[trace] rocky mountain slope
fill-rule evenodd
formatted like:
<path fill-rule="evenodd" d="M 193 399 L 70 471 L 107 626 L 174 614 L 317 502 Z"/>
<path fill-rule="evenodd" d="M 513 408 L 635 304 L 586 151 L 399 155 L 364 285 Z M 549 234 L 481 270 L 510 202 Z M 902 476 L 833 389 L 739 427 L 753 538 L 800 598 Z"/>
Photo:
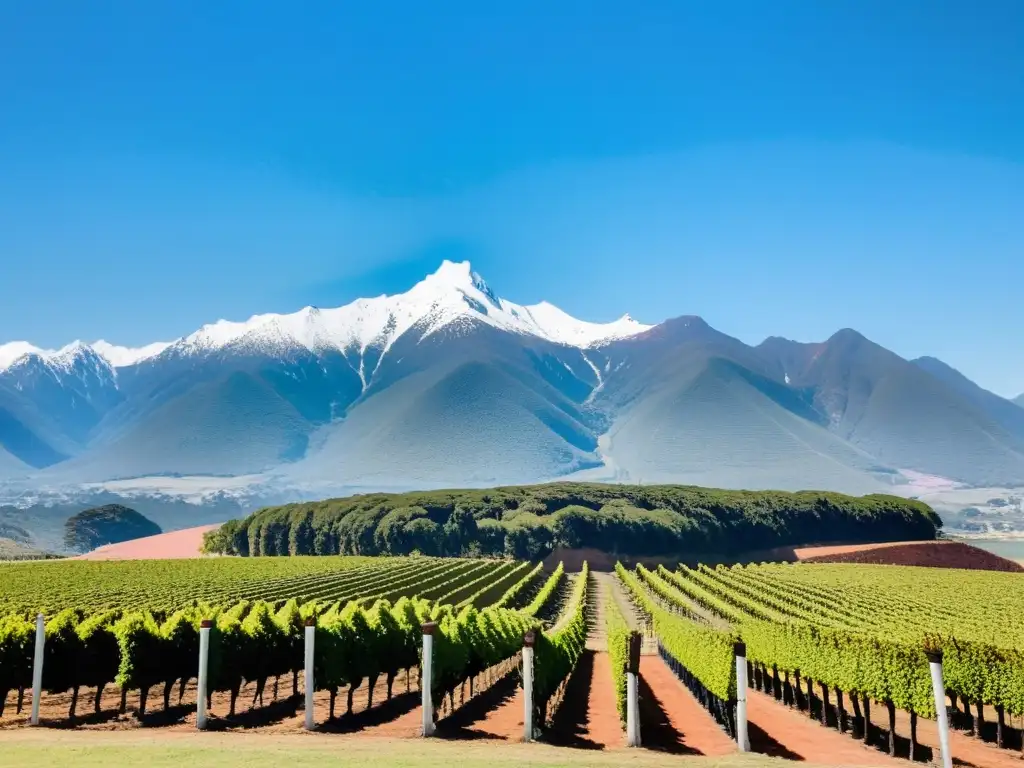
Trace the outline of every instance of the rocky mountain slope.
<path fill-rule="evenodd" d="M 20 342 L 0 346 L 0 478 L 31 484 L 81 483 L 157 475 L 261 475 L 300 487 L 408 488 L 523 483 L 566 477 L 780 489 L 819 488 L 858 493 L 891 487 L 906 469 L 976 485 L 1024 484 L 1024 410 L 982 389 L 938 360 L 907 361 L 847 328 L 818 344 L 770 338 L 754 348 L 715 330 L 698 317 L 683 317 L 648 327 L 627 316 L 607 325 L 578 321 L 546 303 L 525 307 L 500 298 L 466 263 L 448 263 L 403 294 L 364 299 L 336 309 L 307 308 L 290 315 L 258 315 L 244 322 L 217 321 L 184 338 L 139 349 L 77 343 L 51 353 Z"/>

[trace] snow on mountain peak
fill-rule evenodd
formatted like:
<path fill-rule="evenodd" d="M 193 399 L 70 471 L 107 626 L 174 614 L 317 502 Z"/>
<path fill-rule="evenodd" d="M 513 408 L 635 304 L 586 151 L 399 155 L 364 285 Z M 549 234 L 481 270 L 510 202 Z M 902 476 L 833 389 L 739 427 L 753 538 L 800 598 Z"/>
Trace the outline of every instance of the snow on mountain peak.
<path fill-rule="evenodd" d="M 41 349 L 27 342 L 21 341 L 15 341 L 0 345 L 0 371 L 6 370 L 23 357 L 33 354 L 43 356 L 54 352 Z"/>
<path fill-rule="evenodd" d="M 59 375 L 70 374 L 87 375 L 90 371 L 103 378 L 110 378 L 114 375 L 112 365 L 88 345 L 77 340 L 57 350 L 40 349 L 26 342 L 14 342 L 0 346 L 0 372 L 24 366 L 40 365 Z"/>
<path fill-rule="evenodd" d="M 312 351 L 331 349 L 364 352 L 373 345 L 386 353 L 394 341 L 415 326 L 421 339 L 459 320 L 470 320 L 508 331 L 581 348 L 642 333 L 650 327 L 637 322 L 628 315 L 607 324 L 580 321 L 547 302 L 525 307 L 500 298 L 468 263 L 444 260 L 436 271 L 422 279 L 405 293 L 358 299 L 342 307 L 325 309 L 309 306 L 290 314 L 263 313 L 242 321 L 217 320 L 172 343 L 154 343 L 138 348 L 119 347 L 102 340 L 90 346 L 77 342 L 56 352 L 41 350 L 21 341 L 0 346 L 0 371 L 27 354 L 37 354 L 48 360 L 66 360 L 89 349 L 115 368 L 129 366 L 172 349 L 181 354 L 209 352 L 231 346 L 266 353 L 302 346 Z"/>
<path fill-rule="evenodd" d="M 91 345 L 77 340 L 57 350 L 39 348 L 27 342 L 18 341 L 0 345 L 0 372 L 8 369 L 28 358 L 35 357 L 52 367 L 69 372 L 79 360 L 85 360 L 112 368 L 129 366 L 160 353 L 169 345 L 161 342 L 151 344 L 138 348 L 131 348 L 114 345 L 102 340 Z"/>
<path fill-rule="evenodd" d="M 115 345 L 101 339 L 91 345 L 92 349 L 108 361 L 115 367 L 126 367 L 158 355 L 171 345 L 167 342 L 156 342 L 136 348 Z"/>
<path fill-rule="evenodd" d="M 68 371 L 73 368 L 79 359 L 83 359 L 98 358 L 103 359 L 99 355 L 86 344 L 78 340 L 69 344 L 54 352 L 49 353 L 43 356 L 50 364 Z"/>
<path fill-rule="evenodd" d="M 428 275 L 419 282 L 417 286 L 425 284 L 436 286 L 445 286 L 458 289 L 472 287 L 474 280 L 474 274 L 469 261 L 455 262 L 445 259 L 435 272 Z"/>
<path fill-rule="evenodd" d="M 541 335 L 550 340 L 572 346 L 585 347 L 597 345 L 602 342 L 625 338 L 644 332 L 651 327 L 637 322 L 627 314 L 610 323 L 593 323 L 576 319 L 550 303 L 545 301 L 524 308 L 539 331 L 537 335 Z"/>
<path fill-rule="evenodd" d="M 473 271 L 469 261 L 455 262 L 444 260 L 436 271 L 428 275 L 404 294 L 400 294 L 393 297 L 406 296 L 414 300 L 429 300 L 465 296 L 482 301 L 496 308 L 500 308 L 500 300 L 479 274 Z"/>

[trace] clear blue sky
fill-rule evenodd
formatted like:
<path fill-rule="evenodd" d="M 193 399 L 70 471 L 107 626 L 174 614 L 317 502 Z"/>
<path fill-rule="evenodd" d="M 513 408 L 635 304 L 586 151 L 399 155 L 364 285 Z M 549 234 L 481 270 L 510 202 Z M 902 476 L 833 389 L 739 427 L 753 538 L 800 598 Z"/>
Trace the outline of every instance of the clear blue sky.
<path fill-rule="evenodd" d="M 468 257 L 500 294 L 521 303 L 547 299 L 584 318 L 604 321 L 627 311 L 646 322 L 691 312 L 750 343 L 772 334 L 817 341 L 848 325 L 907 357 L 935 354 L 1001 395 L 1024 389 L 1024 3 L 881 0 L 550 3 L 432 2 L 323 3 L 0 0 L 0 341 L 23 339 L 53 347 L 77 338 L 132 344 L 174 338 L 217 318 L 340 304 L 360 295 L 402 290 L 447 257 Z"/>

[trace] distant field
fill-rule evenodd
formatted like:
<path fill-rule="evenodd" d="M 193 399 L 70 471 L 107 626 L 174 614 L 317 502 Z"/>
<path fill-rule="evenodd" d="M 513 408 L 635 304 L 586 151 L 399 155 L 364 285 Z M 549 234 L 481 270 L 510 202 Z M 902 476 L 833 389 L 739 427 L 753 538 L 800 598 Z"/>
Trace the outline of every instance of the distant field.
<path fill-rule="evenodd" d="M 34 560 L 54 557 L 43 551 L 23 544 L 10 539 L 0 537 L 0 561 L 11 560 Z"/>
<path fill-rule="evenodd" d="M 201 556 L 203 536 L 206 532 L 217 529 L 220 525 L 207 525 L 175 531 L 104 546 L 82 555 L 72 558 L 76 560 L 94 560 L 167 559 L 192 558 Z"/>
<path fill-rule="evenodd" d="M 219 558 L 164 560 L 87 561 L 71 560 L 36 563 L 10 563 L 0 566 L 0 614 L 42 611 L 49 615 L 70 607 L 93 611 L 108 608 L 172 611 L 192 604 L 195 600 L 219 605 L 245 600 L 265 600 L 273 603 L 295 598 L 301 601 L 333 601 L 382 597 L 391 600 L 415 594 L 424 598 L 444 596 L 461 585 L 486 576 L 499 583 L 522 564 L 507 561 L 409 557 L 380 558 L 358 557 Z"/>
<path fill-rule="evenodd" d="M 949 568 L 1015 572 L 1024 571 L 1020 564 L 990 551 L 961 542 L 949 541 L 933 541 L 929 542 L 896 542 L 858 545 L 797 548 L 794 553 L 801 562 L 852 563 Z"/>

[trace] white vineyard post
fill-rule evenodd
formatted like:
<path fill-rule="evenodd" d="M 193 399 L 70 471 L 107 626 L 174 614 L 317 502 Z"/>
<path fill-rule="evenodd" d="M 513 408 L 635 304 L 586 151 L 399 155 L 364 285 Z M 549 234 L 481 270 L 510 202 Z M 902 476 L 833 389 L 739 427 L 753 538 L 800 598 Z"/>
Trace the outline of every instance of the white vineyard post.
<path fill-rule="evenodd" d="M 534 723 L 533 719 L 534 713 L 534 659 L 536 635 L 534 630 L 529 630 L 524 637 L 524 645 L 522 653 L 524 704 L 524 742 L 531 742 L 534 738 Z"/>
<path fill-rule="evenodd" d="M 739 752 L 748 752 L 750 748 L 747 723 L 747 664 L 745 642 L 735 642 L 734 649 L 736 672 L 736 736 Z"/>
<path fill-rule="evenodd" d="M 212 624 L 211 620 L 206 619 L 201 621 L 199 636 L 199 648 L 197 694 L 197 729 L 205 730 L 208 723 L 207 701 L 208 693 L 208 671 L 210 636 Z"/>
<path fill-rule="evenodd" d="M 42 688 L 43 661 L 45 644 L 45 618 L 40 612 L 37 616 L 36 628 L 35 647 L 33 662 L 33 693 L 30 724 L 38 726 L 39 720 L 40 704 Z"/>
<path fill-rule="evenodd" d="M 641 633 L 633 631 L 629 635 L 627 675 L 626 742 L 628 747 L 637 747 L 641 746 L 638 688 L 640 657 L 642 638 Z"/>
<path fill-rule="evenodd" d="M 943 679 L 942 650 L 925 651 L 929 661 L 936 711 L 942 762 L 943 768 L 952 768 L 952 759 L 949 744 L 949 728 L 946 704 L 946 696 Z"/>
<path fill-rule="evenodd" d="M 199 679 L 196 685 L 196 725 L 201 731 L 206 729 L 207 720 L 206 703 L 210 682 L 210 629 L 213 625 L 209 618 L 205 618 L 199 627 Z"/>
<path fill-rule="evenodd" d="M 422 625 L 423 639 L 421 670 L 422 720 L 422 736 L 427 737 L 433 735 L 436 729 L 433 718 L 432 685 L 432 665 L 433 635 L 437 627 L 436 622 L 427 622 Z"/>
<path fill-rule="evenodd" d="M 314 710 L 314 697 L 315 685 L 314 674 L 315 623 L 315 619 L 311 617 L 305 620 L 305 666 L 304 670 L 305 702 L 305 730 L 313 730 L 315 725 Z"/>

